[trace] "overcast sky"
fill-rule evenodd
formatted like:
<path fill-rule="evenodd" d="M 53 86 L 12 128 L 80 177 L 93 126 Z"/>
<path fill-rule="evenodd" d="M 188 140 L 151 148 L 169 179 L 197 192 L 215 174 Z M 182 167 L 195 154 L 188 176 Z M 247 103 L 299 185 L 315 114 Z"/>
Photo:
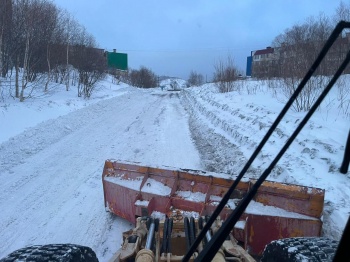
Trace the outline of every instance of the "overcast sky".
<path fill-rule="evenodd" d="M 93 35 L 101 48 L 111 51 L 115 48 L 119 52 L 128 53 L 128 67 L 136 69 L 143 65 L 151 69 L 158 75 L 176 76 L 182 78 L 187 79 L 191 70 L 203 74 L 208 80 L 212 78 L 215 64 L 219 59 L 225 59 L 229 54 L 233 57 L 237 66 L 245 73 L 246 59 L 252 51 L 270 46 L 275 37 L 297 23 L 301 23 L 311 16 L 317 17 L 322 13 L 330 17 L 334 15 L 336 8 L 340 5 L 340 0 L 162 0 L 54 0 L 57 6 L 66 9 L 82 25 Z M 348 5 L 349 0 L 342 1 Z"/>

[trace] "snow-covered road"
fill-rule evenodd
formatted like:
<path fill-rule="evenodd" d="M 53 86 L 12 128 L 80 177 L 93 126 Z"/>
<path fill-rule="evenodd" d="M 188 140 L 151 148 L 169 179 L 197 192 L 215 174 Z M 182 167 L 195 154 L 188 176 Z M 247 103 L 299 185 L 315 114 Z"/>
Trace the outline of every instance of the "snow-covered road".
<path fill-rule="evenodd" d="M 46 121 L 5 142 L 0 145 L 0 161 L 2 169 L 0 173 L 0 208 L 1 212 L 0 229 L 1 235 L 0 258 L 16 249 L 32 244 L 61 243 L 75 243 L 92 247 L 102 262 L 106 260 L 121 246 L 121 232 L 130 229 L 129 223 L 104 211 L 101 177 L 104 161 L 110 158 L 139 162 L 146 165 L 164 165 L 197 169 L 201 169 L 199 156 L 191 140 L 187 116 L 180 102 L 178 93 L 168 92 L 134 90 L 130 88 L 126 90 L 120 90 L 120 96 L 100 102 L 56 119 Z"/>
<path fill-rule="evenodd" d="M 107 261 L 120 246 L 122 240 L 121 233 L 132 227 L 129 223 L 105 211 L 101 177 L 105 159 L 135 162 L 148 166 L 168 166 L 179 168 L 199 169 L 236 175 L 242 168 L 276 117 L 283 105 L 262 82 L 251 80 L 242 82 L 247 91 L 219 93 L 214 84 L 207 84 L 200 87 L 186 89 L 180 92 L 162 91 L 158 89 L 136 89 L 125 84 L 115 85 L 107 77 L 91 100 L 73 99 L 71 93 L 57 87 L 43 98 L 29 100 L 24 103 L 9 100 L 0 109 L 0 240 L 0 258 L 17 249 L 31 244 L 72 243 L 89 246 L 95 250 L 101 262 Z M 349 131 L 348 117 L 337 108 L 337 93 L 335 89 L 323 107 L 318 110 L 302 131 L 267 179 L 277 181 L 321 188 L 326 190 L 323 218 L 323 236 L 339 240 L 350 213 L 350 174 L 340 174 L 339 169 L 344 154 L 346 137 Z M 287 114 L 249 170 L 245 177 L 258 177 L 271 161 L 303 117 L 304 112 L 292 112 Z"/>

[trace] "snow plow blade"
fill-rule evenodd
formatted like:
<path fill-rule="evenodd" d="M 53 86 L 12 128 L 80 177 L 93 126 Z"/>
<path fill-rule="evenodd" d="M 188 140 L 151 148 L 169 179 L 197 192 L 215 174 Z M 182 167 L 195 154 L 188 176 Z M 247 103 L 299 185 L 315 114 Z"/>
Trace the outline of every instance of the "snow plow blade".
<path fill-rule="evenodd" d="M 210 215 L 233 182 L 229 175 L 199 171 L 169 168 L 149 167 L 131 163 L 124 163 L 107 160 L 105 163 L 102 178 L 104 194 L 104 202 L 107 210 L 135 224 L 136 217 L 153 216 L 160 213 L 170 217 L 175 215 L 182 216 L 192 216 L 197 217 Z M 322 189 L 269 181 L 265 181 L 239 221 L 232 230 L 233 237 L 239 241 L 244 249 L 254 256 L 261 255 L 266 244 L 281 238 L 309 236 L 320 236 L 322 227 L 321 217 L 323 209 L 325 191 Z M 251 179 L 240 182 L 232 195 L 228 205 L 221 211 L 220 216 L 224 221 L 255 182 Z"/>

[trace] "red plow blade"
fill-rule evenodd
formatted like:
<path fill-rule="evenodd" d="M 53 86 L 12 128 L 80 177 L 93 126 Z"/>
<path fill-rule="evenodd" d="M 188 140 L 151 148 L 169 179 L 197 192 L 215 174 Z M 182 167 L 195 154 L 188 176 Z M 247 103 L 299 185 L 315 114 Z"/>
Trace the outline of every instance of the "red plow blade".
<path fill-rule="evenodd" d="M 157 168 L 106 160 L 102 176 L 105 206 L 109 211 L 135 224 L 136 217 L 142 216 L 152 216 L 157 212 L 166 215 L 174 215 L 174 212 L 185 217 L 187 211 L 193 216 L 202 216 L 211 215 L 216 206 L 233 182 L 227 174 L 219 174 L 211 175 L 201 171 L 197 171 L 168 168 Z M 262 184 L 257 194 L 233 229 L 232 234 L 251 255 L 261 255 L 265 245 L 273 240 L 290 237 L 307 236 L 320 236 L 322 227 L 321 217 L 324 203 L 324 190 L 316 188 L 267 181 Z M 237 204 L 255 182 L 255 180 L 246 180 L 239 183 L 229 202 L 220 215 L 223 220 L 230 214 Z"/>

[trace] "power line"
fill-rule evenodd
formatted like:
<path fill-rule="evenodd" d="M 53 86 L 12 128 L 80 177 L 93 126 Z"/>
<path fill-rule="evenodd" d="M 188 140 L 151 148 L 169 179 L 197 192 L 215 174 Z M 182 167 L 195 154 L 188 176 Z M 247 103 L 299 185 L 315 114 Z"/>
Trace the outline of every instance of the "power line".
<path fill-rule="evenodd" d="M 222 47 L 208 47 L 196 48 L 176 49 L 171 48 L 167 49 L 117 49 L 117 51 L 122 52 L 126 52 L 155 53 L 179 53 L 192 52 L 196 52 L 201 53 L 199 52 L 218 51 L 225 51 L 229 52 L 236 51 L 245 51 L 249 50 L 250 51 L 255 50 L 263 48 L 261 46 L 259 47 L 251 47 L 253 48 L 248 47 L 242 48 Z M 249 55 L 249 54 L 250 53 L 246 54 Z"/>

